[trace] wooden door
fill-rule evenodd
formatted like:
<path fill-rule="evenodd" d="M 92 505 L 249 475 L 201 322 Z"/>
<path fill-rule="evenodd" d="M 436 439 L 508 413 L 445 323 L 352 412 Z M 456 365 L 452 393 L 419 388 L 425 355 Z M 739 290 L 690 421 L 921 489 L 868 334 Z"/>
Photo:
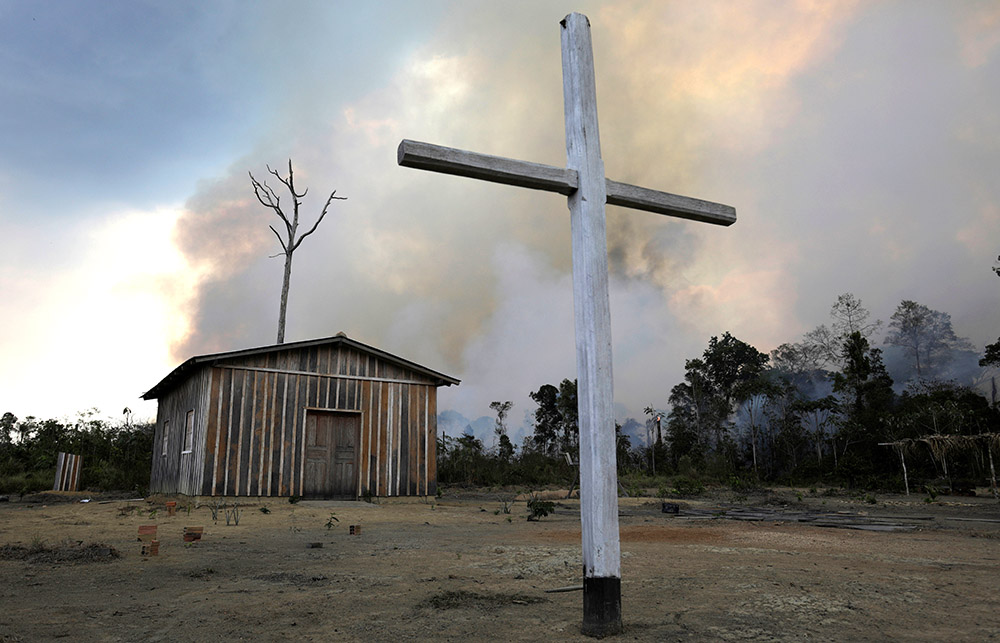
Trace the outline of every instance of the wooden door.
<path fill-rule="evenodd" d="M 306 429 L 306 448 L 304 494 L 309 497 L 321 497 L 326 498 L 337 497 L 354 498 L 357 494 L 357 450 L 360 428 L 360 416 L 353 414 L 308 411 Z"/>

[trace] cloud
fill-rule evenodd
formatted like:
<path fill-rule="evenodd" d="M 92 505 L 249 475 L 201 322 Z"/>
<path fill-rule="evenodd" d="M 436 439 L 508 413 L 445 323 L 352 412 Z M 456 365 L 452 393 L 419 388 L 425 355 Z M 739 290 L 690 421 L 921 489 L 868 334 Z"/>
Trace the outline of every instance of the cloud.
<path fill-rule="evenodd" d="M 95 407 L 114 414 L 127 405 L 140 416 L 155 414 L 155 408 L 137 398 L 163 375 L 170 360 L 163 341 L 184 335 L 188 321 L 182 310 L 195 276 L 170 242 L 170 232 L 179 216 L 176 208 L 148 212 L 132 211 L 116 212 L 74 230 L 82 250 L 68 271 L 57 265 L 48 269 L 3 267 L 0 282 L 7 297 L 20 305 L 16 313 L 7 315 L 5 332 L 0 338 L 0 353 L 19 368 L 0 371 L 0 390 L 17 393 L 4 401 L 5 409 L 21 415 L 43 411 L 53 416 Z"/>

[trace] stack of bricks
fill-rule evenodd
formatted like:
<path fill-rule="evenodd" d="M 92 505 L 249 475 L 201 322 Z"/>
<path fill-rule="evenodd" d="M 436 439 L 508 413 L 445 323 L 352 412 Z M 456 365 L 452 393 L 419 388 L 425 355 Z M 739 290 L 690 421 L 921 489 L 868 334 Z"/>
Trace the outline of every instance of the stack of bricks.
<path fill-rule="evenodd" d="M 144 556 L 153 556 L 158 555 L 159 547 L 159 540 L 156 539 L 157 533 L 157 525 L 145 525 L 138 528 L 138 540 L 142 542 L 141 553 Z"/>
<path fill-rule="evenodd" d="M 168 516 L 174 516 L 176 512 L 176 505 L 177 505 L 176 501 L 167 501 L 165 504 L 168 512 Z"/>
<path fill-rule="evenodd" d="M 349 531 L 350 535 L 360 535 L 361 533 L 361 525 L 350 525 L 349 527 Z"/>
<path fill-rule="evenodd" d="M 203 534 L 203 527 L 185 527 L 183 534 L 184 542 L 193 542 L 201 539 Z"/>

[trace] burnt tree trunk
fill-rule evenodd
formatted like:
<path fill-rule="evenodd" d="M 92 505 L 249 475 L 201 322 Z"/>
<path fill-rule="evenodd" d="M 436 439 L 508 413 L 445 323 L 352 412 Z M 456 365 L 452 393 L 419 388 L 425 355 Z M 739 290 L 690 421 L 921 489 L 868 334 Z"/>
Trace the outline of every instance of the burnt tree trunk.
<path fill-rule="evenodd" d="M 283 280 L 280 298 L 280 304 L 278 321 L 277 338 L 276 343 L 281 345 L 284 341 L 287 305 L 292 263 L 292 253 L 288 251 L 285 255 Z"/>
<path fill-rule="evenodd" d="M 267 166 L 268 172 L 285 185 L 292 197 L 292 217 L 287 216 L 280 202 L 280 198 L 267 183 L 257 181 L 250 172 L 251 182 L 258 200 L 262 205 L 274 211 L 284 223 L 286 230 L 286 237 L 282 236 L 273 226 L 269 226 L 279 241 L 285 258 L 283 279 L 279 309 L 277 337 L 276 344 L 282 344 L 284 340 L 288 294 L 289 290 L 293 253 L 305 238 L 314 232 L 325 216 L 333 200 L 343 200 L 347 197 L 337 197 L 335 189 L 330 195 L 319 217 L 312 227 L 300 237 L 296 237 L 298 228 L 300 199 L 307 194 L 308 188 L 301 193 L 297 193 L 294 186 L 294 178 L 291 160 L 289 158 L 287 178 L 283 177 L 276 171 Z"/>

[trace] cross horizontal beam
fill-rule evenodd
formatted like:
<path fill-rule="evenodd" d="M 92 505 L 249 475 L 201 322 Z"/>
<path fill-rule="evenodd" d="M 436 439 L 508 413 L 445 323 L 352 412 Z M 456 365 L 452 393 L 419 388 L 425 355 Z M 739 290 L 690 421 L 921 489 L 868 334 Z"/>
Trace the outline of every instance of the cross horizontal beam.
<path fill-rule="evenodd" d="M 527 188 L 559 193 L 567 196 L 577 190 L 578 183 L 577 171 L 569 169 L 466 151 L 437 145 L 404 139 L 397 149 L 397 159 L 400 166 L 427 170 Z"/>
<path fill-rule="evenodd" d="M 478 153 L 404 139 L 397 149 L 397 162 L 402 166 L 479 179 L 497 183 L 570 195 L 578 189 L 578 176 L 575 170 Z M 726 226 L 736 222 L 736 209 L 730 206 L 655 190 L 606 179 L 607 204 L 631 208 L 685 219 Z"/>

